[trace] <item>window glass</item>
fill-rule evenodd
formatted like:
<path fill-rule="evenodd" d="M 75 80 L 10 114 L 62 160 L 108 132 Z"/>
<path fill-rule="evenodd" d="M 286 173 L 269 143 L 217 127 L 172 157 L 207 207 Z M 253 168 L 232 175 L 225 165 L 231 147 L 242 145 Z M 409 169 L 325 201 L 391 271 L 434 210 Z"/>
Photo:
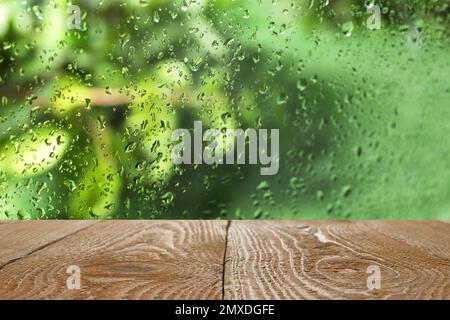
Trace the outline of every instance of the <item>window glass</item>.
<path fill-rule="evenodd" d="M 155 0 L 65 1 L 9 0 L 0 2 L 0 219 L 166 219 L 179 218 L 202 219 L 307 219 L 450 218 L 450 126 L 449 1 L 283 0 Z"/>

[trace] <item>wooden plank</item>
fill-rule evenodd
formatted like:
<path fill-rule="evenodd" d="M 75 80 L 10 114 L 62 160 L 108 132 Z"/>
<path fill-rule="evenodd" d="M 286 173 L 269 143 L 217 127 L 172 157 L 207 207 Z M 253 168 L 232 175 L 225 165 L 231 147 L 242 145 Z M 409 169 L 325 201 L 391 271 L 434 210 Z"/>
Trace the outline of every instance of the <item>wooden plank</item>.
<path fill-rule="evenodd" d="M 222 299 L 223 264 L 227 221 L 105 221 L 77 233 L 0 269 L 0 299 L 6 299 Z M 72 265 L 78 265 L 81 271 L 81 288 L 77 290 L 68 290 L 66 283 L 68 277 L 67 268 Z"/>
<path fill-rule="evenodd" d="M 0 225 L 11 224 L 18 222 L 22 222 L 18 220 L 0 220 Z"/>
<path fill-rule="evenodd" d="M 413 299 L 450 299 L 450 224 L 436 221 L 332 221 L 328 222 L 314 221 L 250 221 L 234 222 L 230 225 L 225 270 L 225 299 Z M 378 266 L 380 272 L 381 288 L 370 290 L 367 283 L 370 276 L 372 281 L 375 274 L 369 267 Z"/>
<path fill-rule="evenodd" d="M 96 222 L 84 221 L 75 221 L 68 223 L 65 221 L 4 221 L 0 226 L 0 267 L 15 260 L 25 256 L 39 249 L 48 244 L 59 240 L 71 234 L 91 225 Z"/>

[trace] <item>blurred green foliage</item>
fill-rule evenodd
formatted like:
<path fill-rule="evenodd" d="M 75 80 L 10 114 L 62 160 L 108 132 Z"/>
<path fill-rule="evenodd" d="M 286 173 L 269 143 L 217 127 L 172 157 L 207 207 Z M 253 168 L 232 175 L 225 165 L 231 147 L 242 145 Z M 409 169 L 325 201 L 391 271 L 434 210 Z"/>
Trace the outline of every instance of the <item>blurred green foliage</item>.
<path fill-rule="evenodd" d="M 449 219 L 450 215 L 450 139 L 447 135 L 450 127 L 449 1 L 263 0 L 187 0 L 179 1 L 157 0 L 64 1 L 64 0 L 0 2 L 0 219 L 44 219 L 261 218 L 320 219 L 357 218 Z M 280 128 L 280 173 L 272 177 L 260 177 L 258 166 L 247 165 L 223 166 L 191 165 L 174 166 L 171 159 L 171 132 L 177 128 L 192 128 L 195 119 L 212 128 Z M 369 4 L 379 5 L 381 13 L 381 30 L 368 30 Z M 71 4 L 81 7 L 80 29 L 69 29 L 67 23 L 74 13 L 67 10 Z"/>

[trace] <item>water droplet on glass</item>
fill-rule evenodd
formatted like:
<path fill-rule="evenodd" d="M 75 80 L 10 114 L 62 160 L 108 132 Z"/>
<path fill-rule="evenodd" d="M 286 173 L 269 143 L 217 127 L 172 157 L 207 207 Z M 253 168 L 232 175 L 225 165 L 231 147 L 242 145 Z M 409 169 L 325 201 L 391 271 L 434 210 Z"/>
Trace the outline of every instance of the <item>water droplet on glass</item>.
<path fill-rule="evenodd" d="M 342 23 L 341 30 L 344 35 L 344 36 L 349 37 L 351 36 L 354 29 L 354 25 L 352 21 L 348 21 L 343 24 Z"/>

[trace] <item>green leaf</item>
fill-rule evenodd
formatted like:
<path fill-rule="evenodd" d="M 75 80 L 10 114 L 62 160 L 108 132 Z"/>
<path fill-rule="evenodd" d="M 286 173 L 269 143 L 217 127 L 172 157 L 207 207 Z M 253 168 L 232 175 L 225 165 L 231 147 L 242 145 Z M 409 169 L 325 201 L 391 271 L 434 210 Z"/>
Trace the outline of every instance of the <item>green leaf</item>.
<path fill-rule="evenodd" d="M 119 201 L 122 187 L 122 179 L 119 172 L 119 166 L 117 160 L 113 157 L 109 140 L 109 135 L 103 132 L 102 135 L 108 141 L 103 149 L 101 147 L 105 142 L 101 140 L 93 140 L 96 142 L 95 151 L 96 156 L 94 161 L 83 174 L 77 183 L 70 181 L 66 183 L 70 188 L 71 193 L 68 211 L 70 219 L 92 219 L 96 218 L 105 219 L 111 217 L 117 209 L 117 205 Z"/>
<path fill-rule="evenodd" d="M 46 128 L 32 129 L 28 132 L 18 137 L 13 137 L 1 147 L 0 160 L 0 170 L 6 177 L 21 178 L 25 178 L 35 176 L 47 171 L 56 166 L 63 156 L 70 144 L 71 138 L 67 131 L 54 127 Z"/>

